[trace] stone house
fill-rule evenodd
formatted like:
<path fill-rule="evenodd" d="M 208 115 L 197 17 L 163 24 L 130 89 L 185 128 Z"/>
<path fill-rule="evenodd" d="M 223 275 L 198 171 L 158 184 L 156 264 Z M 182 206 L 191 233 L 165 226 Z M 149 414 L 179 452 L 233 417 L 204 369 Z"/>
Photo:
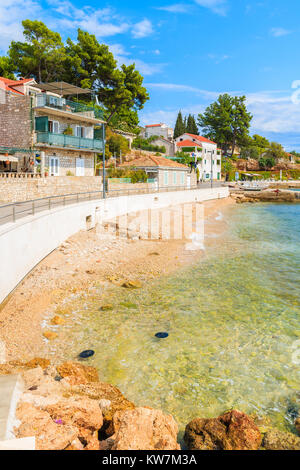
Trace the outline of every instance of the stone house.
<path fill-rule="evenodd" d="M 197 135 L 186 133 L 175 139 L 176 147 L 176 151 L 183 151 L 190 154 L 191 158 L 194 159 L 200 174 L 200 180 L 205 181 L 213 180 L 221 180 L 221 168 L 222 152 L 218 148 L 216 143 L 204 137 Z"/>
<path fill-rule="evenodd" d="M 123 168 L 127 167 L 128 168 L 132 167 L 138 169 L 144 170 L 147 174 L 150 180 L 154 180 L 157 188 L 184 188 L 188 189 L 196 186 L 196 177 L 195 172 L 192 172 L 188 166 L 182 164 L 160 156 L 146 155 L 148 156 L 142 156 L 131 161 L 123 163 L 120 167 Z"/>
<path fill-rule="evenodd" d="M 167 156 L 174 157 L 175 153 L 175 145 L 174 141 L 171 141 L 162 137 L 159 137 L 157 138 L 151 142 L 151 145 L 153 145 L 161 147 L 165 147 L 166 151 L 165 153 Z"/>
<path fill-rule="evenodd" d="M 162 137 L 168 140 L 172 140 L 174 135 L 174 130 L 165 124 L 163 123 L 159 123 L 161 124 L 156 124 L 146 125 L 143 134 L 146 139 L 152 136 L 155 136 Z"/>
<path fill-rule="evenodd" d="M 103 152 L 103 116 L 100 110 L 74 100 L 67 100 L 66 96 L 85 94 L 89 91 L 61 82 L 38 85 L 33 79 L 14 81 L 0 78 L 0 160 L 2 164 L 0 172 L 21 172 L 30 173 L 45 172 L 52 176 L 63 176 L 67 175 L 82 176 L 94 176 L 96 154 Z"/>

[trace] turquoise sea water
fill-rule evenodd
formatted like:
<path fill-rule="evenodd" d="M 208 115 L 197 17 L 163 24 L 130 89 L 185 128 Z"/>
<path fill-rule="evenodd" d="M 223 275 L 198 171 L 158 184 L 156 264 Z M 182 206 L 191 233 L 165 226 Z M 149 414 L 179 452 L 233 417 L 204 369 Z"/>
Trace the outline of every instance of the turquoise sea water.
<path fill-rule="evenodd" d="M 72 326 L 65 327 L 66 342 L 62 343 L 53 350 L 58 357 L 72 358 L 83 349 L 92 348 L 97 352 L 89 363 L 98 367 L 102 379 L 119 387 L 126 396 L 137 404 L 160 408 L 174 415 L 182 430 L 191 418 L 216 416 L 230 408 L 269 417 L 277 427 L 291 429 L 299 406 L 299 366 L 295 353 L 300 347 L 299 309 L 300 305 L 300 205 L 236 205 L 226 212 L 227 233 L 215 238 L 200 263 L 180 270 L 174 275 L 149 282 L 141 290 L 129 291 L 115 286 L 107 292 L 104 300 L 98 292 L 72 300 L 71 305 L 73 320 Z M 99 306 L 104 303 L 113 304 L 113 311 L 99 313 Z M 153 335 L 160 331 L 168 331 L 168 339 L 160 340 Z"/>

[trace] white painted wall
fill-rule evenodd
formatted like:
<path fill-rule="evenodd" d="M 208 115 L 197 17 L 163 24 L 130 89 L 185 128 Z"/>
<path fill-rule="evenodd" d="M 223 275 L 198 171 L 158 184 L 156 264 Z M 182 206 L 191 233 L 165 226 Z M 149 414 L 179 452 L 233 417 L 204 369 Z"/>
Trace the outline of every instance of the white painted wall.
<path fill-rule="evenodd" d="M 125 196 L 81 203 L 55 209 L 24 218 L 14 223 L 6 224 L 0 227 L 0 243 L 3 248 L 1 252 L 0 271 L 0 303 L 5 299 L 25 276 L 44 258 L 72 235 L 79 231 L 94 227 L 96 223 L 108 220 L 127 213 L 153 208 L 162 208 L 177 204 L 228 197 L 229 189 L 225 188 L 201 189 L 184 191 Z M 92 220 L 87 223 L 87 216 Z"/>
<path fill-rule="evenodd" d="M 211 177 L 211 166 L 213 167 L 213 179 L 216 180 L 221 179 L 221 160 L 222 156 L 217 154 L 217 144 L 212 142 L 201 142 L 202 152 L 199 152 L 195 150 L 193 152 L 197 154 L 197 159 L 202 158 L 202 161 L 198 165 L 200 173 L 200 180 L 206 181 L 210 181 Z M 175 139 L 175 142 L 178 143 L 185 140 L 189 140 L 196 144 L 196 139 L 189 134 L 184 134 Z M 176 146 L 177 150 L 181 151 L 181 148 Z M 210 164 L 213 160 L 213 165 Z M 219 173 L 219 178 L 217 177 Z M 219 160 L 219 164 L 217 163 Z"/>

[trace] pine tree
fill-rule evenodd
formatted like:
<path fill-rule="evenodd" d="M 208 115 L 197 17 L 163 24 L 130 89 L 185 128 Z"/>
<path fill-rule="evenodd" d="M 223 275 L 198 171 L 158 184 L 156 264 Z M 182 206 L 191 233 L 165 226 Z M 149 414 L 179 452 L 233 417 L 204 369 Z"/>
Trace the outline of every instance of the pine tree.
<path fill-rule="evenodd" d="M 185 127 L 181 111 L 179 111 L 176 122 L 174 130 L 174 137 L 175 139 L 181 135 L 185 133 L 186 130 Z"/>
<path fill-rule="evenodd" d="M 198 128 L 196 123 L 195 118 L 194 116 L 190 114 L 188 117 L 187 121 L 186 132 L 192 134 L 198 135 Z"/>

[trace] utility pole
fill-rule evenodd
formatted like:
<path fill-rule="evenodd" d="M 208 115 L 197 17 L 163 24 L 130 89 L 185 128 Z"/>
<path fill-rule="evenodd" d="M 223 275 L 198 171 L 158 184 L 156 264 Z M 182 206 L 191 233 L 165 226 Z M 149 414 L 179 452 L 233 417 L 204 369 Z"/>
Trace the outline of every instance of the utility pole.
<path fill-rule="evenodd" d="M 103 199 L 107 198 L 106 197 L 105 182 L 105 150 L 106 138 L 106 134 L 105 123 L 103 123 L 103 128 L 102 126 L 103 134 L 103 169 L 102 174 L 103 182 L 102 180 L 103 186 Z"/>
<path fill-rule="evenodd" d="M 213 188 L 213 151 L 211 151 L 213 150 L 209 151 L 211 156 L 211 188 Z"/>

